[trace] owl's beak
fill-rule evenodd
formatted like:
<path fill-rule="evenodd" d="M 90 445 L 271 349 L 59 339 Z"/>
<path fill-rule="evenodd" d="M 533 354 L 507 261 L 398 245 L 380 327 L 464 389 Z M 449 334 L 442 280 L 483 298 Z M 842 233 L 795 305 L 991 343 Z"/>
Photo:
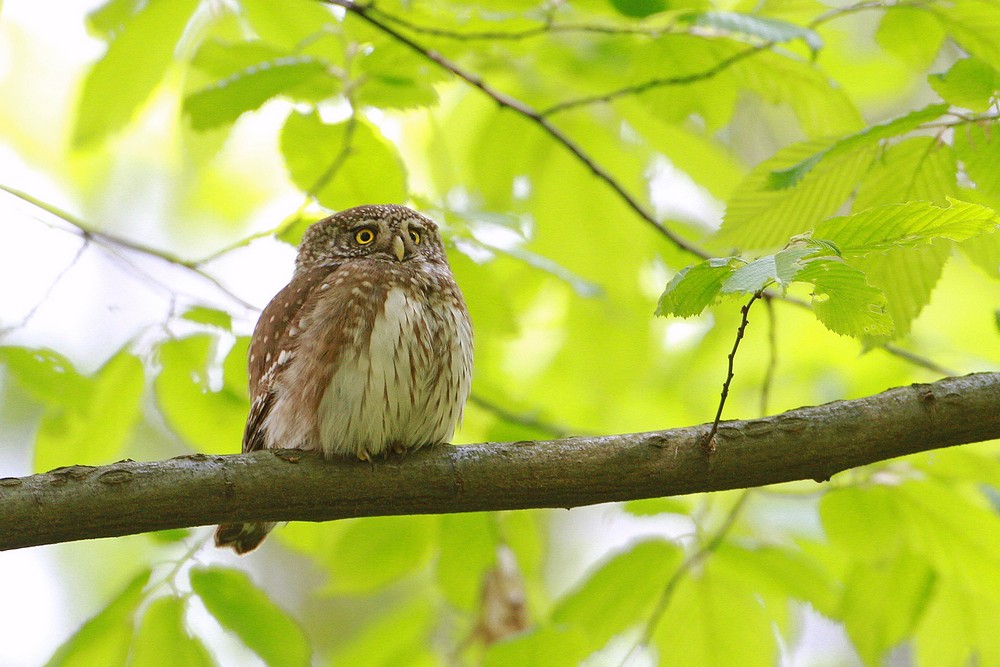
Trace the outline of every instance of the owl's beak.
<path fill-rule="evenodd" d="M 392 249 L 399 261 L 403 261 L 405 254 L 405 249 L 404 242 L 402 236 L 395 236 L 392 241 Z"/>

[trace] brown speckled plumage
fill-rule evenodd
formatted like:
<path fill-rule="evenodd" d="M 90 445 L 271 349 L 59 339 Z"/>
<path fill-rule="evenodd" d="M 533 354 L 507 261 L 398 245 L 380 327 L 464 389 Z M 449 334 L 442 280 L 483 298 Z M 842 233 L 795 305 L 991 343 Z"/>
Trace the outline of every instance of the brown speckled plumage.
<path fill-rule="evenodd" d="M 293 279 L 265 308 L 255 328 L 250 348 L 249 373 L 251 405 L 243 440 L 243 452 L 267 448 L 296 448 L 321 451 L 328 457 L 343 455 L 367 459 L 391 451 L 398 452 L 448 441 L 460 419 L 471 386 L 472 329 L 462 295 L 452 276 L 435 223 L 403 206 L 377 205 L 346 210 L 315 223 L 306 231 L 299 249 Z M 244 553 L 258 546 L 273 524 L 223 524 L 216 532 L 216 544 Z"/>

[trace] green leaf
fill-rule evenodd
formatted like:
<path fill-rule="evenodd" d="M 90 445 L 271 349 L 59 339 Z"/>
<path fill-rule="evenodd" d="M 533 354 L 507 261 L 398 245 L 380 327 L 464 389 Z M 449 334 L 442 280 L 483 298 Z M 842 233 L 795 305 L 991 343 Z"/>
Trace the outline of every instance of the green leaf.
<path fill-rule="evenodd" d="M 814 231 L 814 236 L 834 242 L 845 256 L 860 255 L 902 247 L 914 247 L 930 243 L 937 239 L 962 241 L 977 235 L 993 232 L 1000 224 L 1000 216 L 988 207 L 948 198 L 948 207 L 941 207 L 925 202 L 914 202 L 881 206 L 847 216 L 832 218 L 820 223 Z"/>
<path fill-rule="evenodd" d="M 495 563 L 498 540 L 498 530 L 492 513 L 468 513 L 464 514 L 447 514 L 439 517 L 440 526 L 439 553 L 435 568 L 436 580 L 441 591 L 450 604 L 462 611 L 473 612 L 480 601 L 483 576 Z"/>
<path fill-rule="evenodd" d="M 142 363 L 125 349 L 121 350 L 92 376 L 86 377 L 79 374 L 68 359 L 52 350 L 4 347 L 0 351 L 0 359 L 30 394 L 45 407 L 35 439 L 34 466 L 40 472 L 71 464 L 105 464 L 118 457 L 139 416 L 139 403 L 143 390 L 144 372 Z"/>
<path fill-rule="evenodd" d="M 371 619 L 358 635 L 338 642 L 330 658 L 330 665 L 363 665 L 370 667 L 403 665 L 438 664 L 430 650 L 433 630 L 438 617 L 432 601 L 418 595 L 414 600 L 403 603 Z"/>
<path fill-rule="evenodd" d="M 334 573 L 329 584 L 329 590 L 338 594 L 362 595 L 376 591 L 425 566 L 429 560 L 436 536 L 436 522 L 434 517 L 424 516 L 387 516 L 351 520 L 337 541 L 329 556 L 330 566 Z"/>
<path fill-rule="evenodd" d="M 753 294 L 773 284 L 786 287 L 794 280 L 803 267 L 802 259 L 817 253 L 817 247 L 798 246 L 783 250 L 775 254 L 762 257 L 737 269 L 722 285 L 720 293 L 730 293 L 735 292 Z"/>
<path fill-rule="evenodd" d="M 910 635 L 930 601 L 937 578 L 935 573 L 925 561 L 912 555 L 902 554 L 875 562 L 859 563 L 846 578 L 839 616 L 844 619 L 845 628 L 855 647 L 865 663 L 871 665 L 882 664 L 888 651 Z"/>
<path fill-rule="evenodd" d="M 940 96 L 951 104 L 978 112 L 985 112 L 995 103 L 1000 90 L 1000 72 L 978 58 L 970 57 L 956 61 L 946 73 L 929 75 L 928 80 L 931 86 Z"/>
<path fill-rule="evenodd" d="M 644 622 L 661 594 L 661 587 L 667 582 L 682 560 L 682 550 L 666 541 L 651 540 L 634 545 L 626 551 L 613 556 L 585 579 L 580 586 L 562 598 L 553 609 L 552 620 L 557 624 L 582 629 L 592 650 L 600 649 L 613 636 L 637 624 Z"/>
<path fill-rule="evenodd" d="M 358 64 L 363 76 L 363 84 L 357 89 L 356 103 L 382 108 L 404 109 L 435 104 L 439 99 L 433 84 L 448 78 L 445 70 L 423 58 L 415 58 L 410 50 L 397 44 L 386 42 L 378 45 L 360 58 Z"/>
<path fill-rule="evenodd" d="M 394 147 L 383 139 L 376 129 L 367 122 L 359 118 L 333 124 L 324 123 L 317 112 L 305 114 L 294 112 L 287 119 L 281 135 L 281 149 L 292 180 L 303 191 L 314 195 L 320 204 L 336 211 L 358 205 L 387 202 L 402 202 L 406 200 L 405 172 Z"/>
<path fill-rule="evenodd" d="M 84 147 L 96 143 L 127 125 L 161 80 L 165 72 L 172 62 L 175 48 L 191 16 L 198 4 L 198 0 L 151 0 L 125 21 L 123 29 L 115 35 L 103 57 L 96 62 L 87 75 L 80 98 L 72 141 L 75 147 Z M 116 22 L 123 16 L 116 11 Z"/>
<path fill-rule="evenodd" d="M 163 341 L 157 349 L 161 370 L 154 382 L 155 393 L 160 410 L 171 429 L 198 451 L 223 453 L 240 451 L 244 424 L 249 406 L 245 385 L 237 387 L 233 382 L 224 382 L 220 388 L 214 389 L 209 376 L 217 339 L 209 334 L 197 334 L 186 338 Z M 230 364 L 231 371 L 238 362 L 234 359 Z"/>
<path fill-rule="evenodd" d="M 284 0 L 279 5 L 270 0 L 241 0 L 239 6 L 255 32 L 266 42 L 279 46 L 286 50 L 300 49 L 314 41 L 318 35 L 328 35 L 336 39 L 340 34 L 341 23 L 333 14 L 330 6 L 310 0 Z"/>
<path fill-rule="evenodd" d="M 266 593 L 254 585 L 246 574 L 236 570 L 218 567 L 199 567 L 191 569 L 190 576 L 191 586 L 208 610 L 223 627 L 237 635 L 242 642 L 272 667 L 303 667 L 311 664 L 311 649 L 308 640 L 299 625 L 283 610 L 270 600 Z"/>
<path fill-rule="evenodd" d="M 968 125 L 964 127 L 956 129 L 954 145 L 957 157 L 962 161 L 966 174 L 975 184 L 976 190 L 988 196 L 1000 198 L 1000 171 L 997 167 L 1000 162 L 1000 138 L 994 128 L 983 127 L 978 125 Z"/>
<path fill-rule="evenodd" d="M 734 245 L 749 249 L 759 249 L 784 245 L 792 236 L 811 230 L 817 223 L 835 213 L 854 191 L 865 172 L 870 168 L 877 153 L 877 146 L 869 145 L 820 160 L 793 188 L 773 191 L 768 185 L 771 173 L 812 158 L 829 146 L 829 141 L 814 141 L 785 148 L 755 167 L 728 202 L 725 218 L 717 240 L 722 246 Z"/>
<path fill-rule="evenodd" d="M 551 627 L 545 626 L 521 633 L 497 642 L 489 646 L 483 658 L 483 667 L 507 667 L 513 665 L 543 665 L 547 667 L 575 667 L 581 664 L 582 659 L 590 653 L 587 647 L 591 645 L 585 634 L 578 628 Z"/>
<path fill-rule="evenodd" d="M 227 331 L 231 331 L 232 325 L 232 316 L 227 312 L 217 309 L 201 306 L 195 306 L 185 311 L 181 316 L 184 319 L 197 323 L 210 325 Z"/>
<path fill-rule="evenodd" d="M 680 22 L 695 26 L 712 28 L 732 33 L 737 33 L 757 37 L 768 42 L 782 43 L 802 39 L 811 51 L 815 52 L 822 48 L 823 42 L 819 35 L 814 31 L 792 23 L 755 14 L 721 11 L 708 11 L 681 16 Z"/>
<path fill-rule="evenodd" d="M 883 123 L 874 125 L 841 139 L 820 151 L 804 159 L 791 167 L 773 171 L 769 176 L 766 184 L 766 188 L 777 190 L 789 188 L 797 184 L 823 160 L 870 146 L 884 139 L 895 137 L 917 129 L 920 125 L 938 118 L 948 110 L 948 104 L 935 104 Z"/>
<path fill-rule="evenodd" d="M 688 317 L 700 314 L 704 309 L 716 301 L 722 286 L 737 269 L 746 263 L 736 257 L 711 259 L 679 271 L 667 286 L 660 297 L 655 313 L 658 317 L 672 315 L 682 317 Z"/>
<path fill-rule="evenodd" d="M 816 316 L 827 328 L 836 333 L 855 337 L 868 336 L 891 336 L 894 329 L 892 320 L 887 313 L 887 305 L 884 293 L 867 283 L 864 273 L 836 259 L 820 259 L 811 260 L 796 276 L 796 280 L 814 284 L 812 307 Z"/>
<path fill-rule="evenodd" d="M 667 497 L 665 498 L 652 498 L 639 500 L 629 501 L 622 505 L 623 510 L 635 516 L 654 516 L 660 514 L 678 514 L 685 515 L 689 513 L 691 508 L 690 504 L 681 498 Z"/>
<path fill-rule="evenodd" d="M 151 572 L 146 570 L 136 576 L 119 595 L 112 599 L 106 607 L 82 626 L 79 630 L 60 646 L 50 660 L 46 663 L 47 667 L 91 667 L 95 665 L 125 665 L 133 633 L 135 613 L 143 598 L 143 590 L 149 579 Z"/>
<path fill-rule="evenodd" d="M 610 0 L 611 5 L 620 13 L 624 16 L 631 18 L 644 18 L 659 12 L 666 10 L 668 5 L 666 0 Z"/>
<path fill-rule="evenodd" d="M 879 205 L 911 201 L 924 201 L 945 204 L 948 196 L 958 196 L 956 155 L 951 146 L 931 137 L 920 136 L 904 139 L 886 148 L 864 177 L 852 202 L 852 210 L 859 211 Z"/>
<path fill-rule="evenodd" d="M 951 38 L 957 42 L 964 50 L 986 62 L 995 69 L 1000 70 L 1000 43 L 995 36 L 1000 33 L 1000 6 L 993 0 L 953 0 L 948 3 L 931 5 L 927 8 L 940 20 Z"/>
<path fill-rule="evenodd" d="M 234 122 L 243 113 L 256 109 L 272 98 L 325 74 L 326 64 L 310 56 L 288 56 L 258 63 L 218 81 L 188 96 L 184 103 L 184 111 L 189 115 L 193 128 L 199 131 Z"/>
<path fill-rule="evenodd" d="M 914 69 L 919 71 L 926 70 L 933 62 L 940 49 L 945 37 L 944 30 L 932 14 L 916 6 L 896 5 L 886 7 L 875 36 L 877 42 L 886 50 L 910 65 Z M 914 35 L 919 35 L 920 39 L 915 39 Z"/>
<path fill-rule="evenodd" d="M 171 664 L 187 667 L 210 666 L 215 664 L 203 643 L 189 633 L 184 624 L 184 603 L 182 599 L 172 596 L 164 596 L 153 601 L 146 610 L 135 636 L 128 663 L 129 667 L 158 667 L 164 664 L 165 656 L 169 656 Z"/>

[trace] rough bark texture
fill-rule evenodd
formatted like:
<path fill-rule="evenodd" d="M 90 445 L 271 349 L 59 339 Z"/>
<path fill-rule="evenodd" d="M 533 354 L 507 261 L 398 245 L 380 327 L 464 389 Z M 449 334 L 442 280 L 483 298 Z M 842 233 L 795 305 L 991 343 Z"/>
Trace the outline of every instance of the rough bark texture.
<path fill-rule="evenodd" d="M 238 521 L 330 520 L 346 517 L 573 506 L 757 486 L 801 479 L 825 480 L 841 470 L 920 451 L 1000 438 L 1000 373 L 985 373 L 892 389 L 871 397 L 798 409 L 762 419 L 721 423 L 711 453 L 701 442 L 710 424 L 644 433 L 531 442 L 488 443 L 455 447 L 443 446 L 372 464 L 356 461 L 328 461 L 293 449 L 221 456 L 190 455 L 159 462 L 121 462 L 102 467 L 72 466 L 28 477 L 0 479 L 0 550 L 166 529 Z"/>

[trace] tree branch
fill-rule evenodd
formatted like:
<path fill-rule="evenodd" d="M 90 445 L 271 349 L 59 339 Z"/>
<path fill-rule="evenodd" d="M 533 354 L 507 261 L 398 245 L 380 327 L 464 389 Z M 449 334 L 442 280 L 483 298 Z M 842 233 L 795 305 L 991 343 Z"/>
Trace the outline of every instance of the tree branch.
<path fill-rule="evenodd" d="M 717 450 L 709 457 L 699 444 L 710 424 L 654 432 L 533 442 L 494 443 L 433 448 L 374 465 L 350 460 L 326 461 L 316 455 L 293 450 L 267 451 L 225 456 L 190 455 L 153 463 L 126 461 L 100 467 L 74 466 L 28 477 L 0 479 L 0 550 L 69 541 L 234 521 L 332 520 L 346 517 L 561 507 L 757 486 L 803 479 L 825 480 L 841 470 L 912 453 L 1000 437 L 1000 373 L 985 373 L 892 389 L 872 397 L 797 409 L 764 419 L 722 422 L 716 436 Z"/>

